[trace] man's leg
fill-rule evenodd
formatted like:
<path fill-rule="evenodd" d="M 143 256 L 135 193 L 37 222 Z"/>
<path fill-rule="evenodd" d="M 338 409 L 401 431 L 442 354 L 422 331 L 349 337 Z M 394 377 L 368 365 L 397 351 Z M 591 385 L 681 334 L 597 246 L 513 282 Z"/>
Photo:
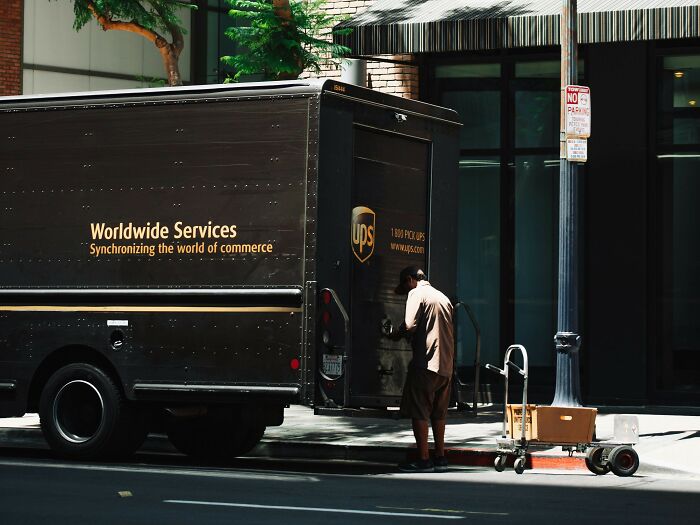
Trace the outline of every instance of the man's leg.
<path fill-rule="evenodd" d="M 412 419 L 412 425 L 414 436 L 416 441 L 419 458 L 422 460 L 428 460 L 429 458 L 428 436 L 429 430 L 429 422 L 426 420 Z M 444 439 L 444 420 L 443 422 L 443 441 Z"/>
<path fill-rule="evenodd" d="M 445 457 L 444 444 L 445 426 L 446 422 L 445 419 L 440 419 L 438 420 L 431 420 L 433 436 L 435 444 L 435 457 Z"/>

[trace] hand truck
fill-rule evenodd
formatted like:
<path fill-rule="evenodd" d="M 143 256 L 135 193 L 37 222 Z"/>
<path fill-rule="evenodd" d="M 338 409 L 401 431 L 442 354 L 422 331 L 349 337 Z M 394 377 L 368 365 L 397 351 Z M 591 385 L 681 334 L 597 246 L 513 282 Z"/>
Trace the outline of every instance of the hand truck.
<path fill-rule="evenodd" d="M 612 441 L 599 441 L 594 438 L 591 442 L 577 443 L 554 443 L 526 439 L 528 368 L 528 356 L 524 345 L 510 345 L 505 353 L 503 369 L 487 363 L 486 368 L 505 377 L 504 414 L 502 436 L 497 441 L 497 455 L 494 461 L 494 469 L 499 472 L 505 470 L 508 455 L 516 456 L 513 464 L 516 474 L 522 474 L 525 469 L 528 450 L 542 448 L 560 447 L 572 457 L 574 452 L 585 453 L 585 464 L 590 471 L 597 475 L 604 475 L 611 471 L 618 476 L 625 477 L 633 475 L 639 467 L 639 456 L 632 446 L 638 442 L 639 429 L 637 416 L 616 415 L 614 422 L 614 436 Z M 511 368 L 523 377 L 521 437 L 517 439 L 512 435 L 508 438 L 507 428 L 508 422 L 507 413 L 509 381 L 509 372 Z M 513 350 L 518 350 L 522 354 L 523 362 L 522 368 L 510 359 Z"/>

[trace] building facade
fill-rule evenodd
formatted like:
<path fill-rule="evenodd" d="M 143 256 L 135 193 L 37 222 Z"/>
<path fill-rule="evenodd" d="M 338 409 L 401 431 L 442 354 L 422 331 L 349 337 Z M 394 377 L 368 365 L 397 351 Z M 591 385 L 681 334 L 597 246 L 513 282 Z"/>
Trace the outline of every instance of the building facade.
<path fill-rule="evenodd" d="M 22 42 L 23 0 L 7 0 L 0 4 L 0 97 L 4 94 L 21 94 L 22 81 L 21 77 L 22 51 Z"/>
<path fill-rule="evenodd" d="M 679 405 L 700 403 L 700 260 L 699 256 L 700 216 L 695 205 L 700 195 L 700 11 L 697 1 L 633 1 L 623 2 L 579 1 L 579 83 L 591 87 L 593 124 L 587 162 L 579 171 L 580 213 L 581 374 L 584 399 L 588 403 Z M 508 2 L 378 0 L 346 23 L 356 30 L 340 41 L 352 48 L 354 56 L 409 54 L 418 65 L 420 99 L 458 109 L 463 122 L 460 166 L 459 299 L 471 304 L 482 327 L 482 362 L 499 363 L 508 344 L 525 344 L 530 356 L 530 387 L 534 401 L 550 402 L 553 396 L 556 358 L 553 340 L 557 324 L 560 72 L 559 19 L 561 0 L 518 0 Z M 466 382 L 473 375 L 474 343 L 470 326 L 460 324 L 459 366 Z"/>
<path fill-rule="evenodd" d="M 139 35 L 115 30 L 103 31 L 94 19 L 78 32 L 73 29 L 74 17 L 72 0 L 6 0 L 0 3 L 0 96 L 62 92 L 137 88 L 163 85 L 165 76 L 162 61 L 154 45 Z M 181 9 L 180 16 L 186 30 L 184 50 L 179 61 L 180 71 L 185 84 L 212 84 L 224 82 L 230 72 L 220 63 L 220 57 L 237 53 L 236 45 L 224 35 L 225 29 L 237 23 L 228 14 L 230 7 L 226 0 L 191 0 L 197 10 Z M 375 89 L 411 98 L 418 98 L 418 70 L 412 55 L 398 56 L 377 57 L 369 66 L 369 83 Z M 368 0 L 357 0 L 352 2 L 327 2 L 328 11 L 339 17 L 351 16 L 372 3 Z M 302 76 L 340 77 L 341 71 L 329 62 L 319 74 L 306 73 Z"/>
<path fill-rule="evenodd" d="M 629 0 L 625 2 L 579 1 L 579 83 L 592 87 L 593 131 L 589 143 L 589 160 L 580 170 L 580 201 L 581 372 L 585 403 L 700 405 L 700 215 L 695 204 L 700 196 L 700 3 L 692 0 Z M 499 363 L 508 344 L 523 343 L 530 353 L 530 390 L 535 401 L 549 402 L 553 395 L 555 354 L 553 337 L 557 330 L 559 131 L 559 0 L 514 0 L 508 3 L 485 0 L 328 0 L 327 9 L 356 29 L 342 42 L 351 47 L 353 56 L 368 60 L 368 84 L 371 88 L 458 109 L 463 121 L 459 187 L 459 299 L 471 305 L 482 328 L 482 362 Z M 0 95 L 140 87 L 162 83 L 163 67 L 153 45 L 136 35 L 115 31 L 103 32 L 95 22 L 75 33 L 71 1 L 7 0 L 0 4 Z M 232 23 L 225 0 L 196 0 L 197 11 L 183 11 L 183 21 L 189 29 L 180 67 L 186 84 L 218 83 L 227 78 L 218 58 L 238 51 L 222 32 Z M 467 320 L 459 321 L 459 366 L 464 382 L 473 377 L 474 337 Z M 329 65 L 319 76 L 340 76 L 340 72 Z M 482 374 L 485 395 L 489 393 L 489 375 Z"/>

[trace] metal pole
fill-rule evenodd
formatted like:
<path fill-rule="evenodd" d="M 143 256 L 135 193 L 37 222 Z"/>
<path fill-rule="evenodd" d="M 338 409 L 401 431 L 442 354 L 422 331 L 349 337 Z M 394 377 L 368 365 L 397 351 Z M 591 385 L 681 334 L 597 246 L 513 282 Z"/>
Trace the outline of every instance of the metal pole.
<path fill-rule="evenodd" d="M 560 161 L 559 248 L 558 305 L 558 328 L 554 340 L 556 348 L 556 385 L 553 406 L 580 406 L 579 351 L 581 339 L 578 333 L 578 241 L 577 206 L 578 193 L 577 188 L 577 165 L 566 160 L 565 108 L 564 97 L 566 84 L 577 84 L 577 0 L 562 0 L 561 29 L 561 91 L 560 150 L 564 157 Z"/>

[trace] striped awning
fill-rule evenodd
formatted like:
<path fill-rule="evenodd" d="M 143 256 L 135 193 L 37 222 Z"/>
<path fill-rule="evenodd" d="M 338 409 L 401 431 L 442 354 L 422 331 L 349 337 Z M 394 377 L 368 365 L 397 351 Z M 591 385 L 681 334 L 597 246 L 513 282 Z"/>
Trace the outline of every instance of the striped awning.
<path fill-rule="evenodd" d="M 479 50 L 559 45 L 559 18 L 562 8 L 562 0 L 376 0 L 371 6 L 339 26 L 354 28 L 351 34 L 334 38 L 337 42 L 350 47 L 354 55 L 372 55 Z M 578 43 L 593 43 L 695 38 L 700 37 L 700 0 L 579 0 L 578 5 Z"/>

